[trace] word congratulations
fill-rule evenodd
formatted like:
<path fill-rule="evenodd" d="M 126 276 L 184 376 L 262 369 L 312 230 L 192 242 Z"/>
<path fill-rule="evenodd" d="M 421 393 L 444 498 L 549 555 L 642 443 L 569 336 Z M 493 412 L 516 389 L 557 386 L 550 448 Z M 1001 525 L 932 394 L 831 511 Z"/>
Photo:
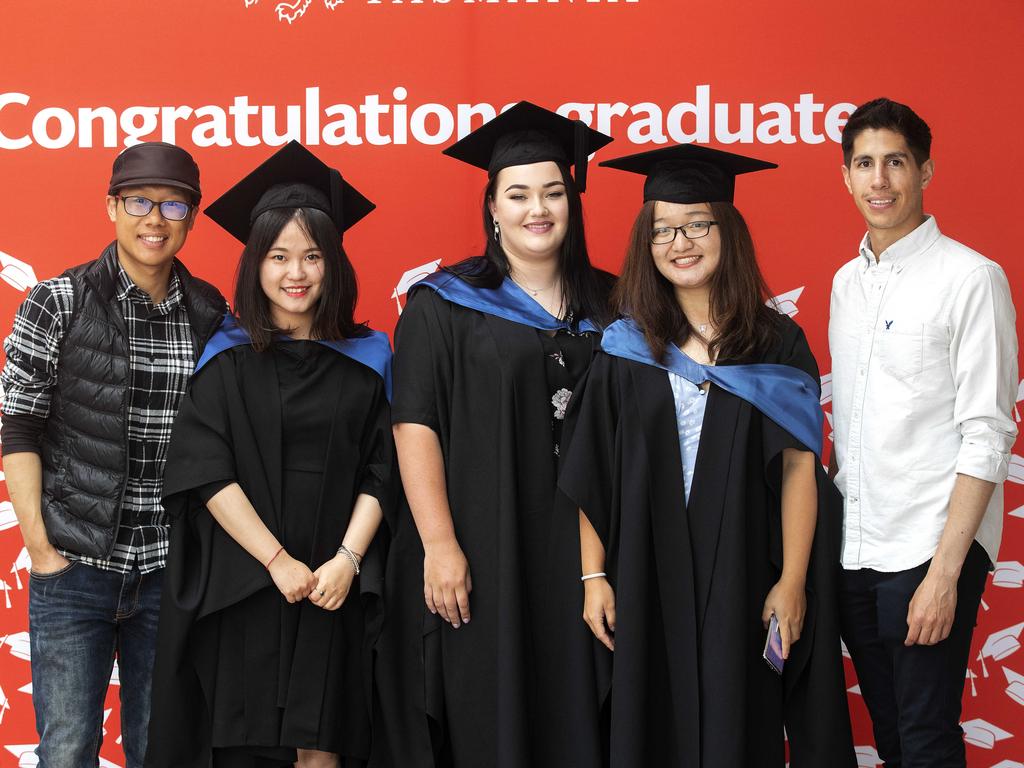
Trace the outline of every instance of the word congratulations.
<path fill-rule="evenodd" d="M 235 96 L 231 105 L 177 106 L 131 106 L 118 111 L 108 106 L 80 107 L 74 110 L 49 105 L 33 113 L 30 95 L 14 92 L 0 93 L 0 149 L 17 150 L 36 145 L 48 149 L 131 146 L 147 139 L 178 143 L 184 133 L 195 147 L 281 145 L 293 139 L 311 145 L 409 144 L 439 145 L 461 137 L 499 113 L 499 107 L 486 103 L 445 105 L 440 103 L 407 104 L 408 90 L 400 86 L 392 90 L 393 103 L 383 103 L 379 94 L 367 94 L 359 104 L 337 103 L 323 106 L 320 87 L 306 87 L 302 104 L 251 104 L 248 96 Z M 813 93 L 801 94 L 794 103 L 771 102 L 766 104 L 712 102 L 711 85 L 696 85 L 693 100 L 670 104 L 610 102 L 599 103 L 569 102 L 558 107 L 559 114 L 581 120 L 605 134 L 626 135 L 632 144 L 698 143 L 805 143 L 840 142 L 842 126 L 856 105 L 846 102 L 829 105 L 815 101 Z"/>

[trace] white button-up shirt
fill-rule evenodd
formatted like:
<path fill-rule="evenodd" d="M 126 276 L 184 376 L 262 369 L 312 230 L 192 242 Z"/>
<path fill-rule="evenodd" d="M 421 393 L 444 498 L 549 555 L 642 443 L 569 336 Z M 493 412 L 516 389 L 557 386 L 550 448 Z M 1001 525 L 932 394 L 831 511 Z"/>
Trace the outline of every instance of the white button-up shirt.
<path fill-rule="evenodd" d="M 858 256 L 839 270 L 833 281 L 829 333 L 832 361 L 834 445 L 839 471 L 835 481 L 845 500 L 842 564 L 845 569 L 869 568 L 892 573 L 920 565 L 935 554 L 947 517 L 950 497 L 958 472 L 998 484 L 975 537 L 995 563 L 1002 531 L 1003 490 L 1017 428 L 1012 416 L 1017 388 L 1017 345 L 1014 310 L 1006 277 L 999 265 L 940 233 L 934 218 L 929 217 L 918 228 L 886 249 L 877 262 L 865 235 Z"/>

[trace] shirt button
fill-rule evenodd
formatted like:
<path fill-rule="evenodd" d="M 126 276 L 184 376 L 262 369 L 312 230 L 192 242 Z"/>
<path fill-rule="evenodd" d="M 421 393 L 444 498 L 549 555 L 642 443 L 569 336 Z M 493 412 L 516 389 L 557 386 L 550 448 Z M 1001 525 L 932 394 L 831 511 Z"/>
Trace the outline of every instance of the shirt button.
<path fill-rule="evenodd" d="M 858 501 L 858 497 L 855 496 L 850 498 L 851 503 L 857 503 Z"/>
<path fill-rule="evenodd" d="M 863 376 L 865 375 L 865 371 L 863 368 L 858 370 L 858 375 Z"/>

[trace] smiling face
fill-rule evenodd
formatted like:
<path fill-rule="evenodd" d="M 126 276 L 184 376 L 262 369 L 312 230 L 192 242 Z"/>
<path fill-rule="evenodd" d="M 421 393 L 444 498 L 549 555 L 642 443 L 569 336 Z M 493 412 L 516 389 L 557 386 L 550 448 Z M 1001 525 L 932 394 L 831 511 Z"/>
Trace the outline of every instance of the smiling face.
<path fill-rule="evenodd" d="M 854 141 L 849 167 L 843 166 L 842 171 L 845 183 L 866 223 L 872 248 L 877 256 L 894 243 L 914 230 L 924 221 L 923 206 L 923 191 L 931 180 L 934 170 L 931 158 L 920 165 L 916 162 L 904 136 L 889 129 L 867 129 L 858 134 Z"/>
<path fill-rule="evenodd" d="M 557 257 L 568 227 L 569 207 L 565 183 L 558 165 L 552 161 L 503 168 L 495 178 L 493 196 L 489 201 L 490 214 L 500 227 L 501 246 L 510 257 L 528 261 L 542 261 Z"/>
<path fill-rule="evenodd" d="M 707 235 L 694 239 L 687 239 L 677 231 L 673 242 L 664 244 L 650 244 L 651 255 L 660 274 L 673 286 L 677 296 L 682 292 L 696 291 L 709 292 L 711 279 L 720 264 L 721 238 L 718 226 L 711 226 Z M 713 222 L 714 218 L 710 207 L 707 203 L 691 204 L 680 204 L 657 201 L 655 205 L 653 228 L 690 226 L 695 222 Z"/>
<path fill-rule="evenodd" d="M 323 285 L 323 255 L 320 249 L 308 236 L 296 218 L 292 218 L 284 227 L 262 261 L 260 267 L 260 285 L 269 302 L 270 313 L 273 324 L 278 328 L 289 331 L 294 338 L 308 338 Z"/>
<path fill-rule="evenodd" d="M 121 200 L 117 197 L 108 195 L 106 201 L 108 216 L 115 226 L 119 260 L 129 272 L 162 267 L 172 260 L 184 244 L 195 220 L 196 208 L 192 208 L 184 220 L 172 221 L 163 218 L 156 204 L 146 216 L 134 216 L 127 213 Z M 192 204 L 188 192 L 169 186 L 123 187 L 116 192 L 120 198 L 135 196 L 144 197 L 156 203 L 172 200 Z"/>

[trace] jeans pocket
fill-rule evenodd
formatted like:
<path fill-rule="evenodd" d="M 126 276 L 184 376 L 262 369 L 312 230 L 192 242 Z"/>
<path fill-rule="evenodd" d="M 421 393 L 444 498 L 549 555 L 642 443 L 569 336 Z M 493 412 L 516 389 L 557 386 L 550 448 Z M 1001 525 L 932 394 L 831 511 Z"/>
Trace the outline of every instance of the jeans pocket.
<path fill-rule="evenodd" d="M 30 579 L 38 581 L 48 581 L 56 579 L 64 575 L 77 565 L 79 561 L 75 560 L 70 560 L 67 565 L 58 570 L 53 572 L 40 574 L 30 569 Z"/>

